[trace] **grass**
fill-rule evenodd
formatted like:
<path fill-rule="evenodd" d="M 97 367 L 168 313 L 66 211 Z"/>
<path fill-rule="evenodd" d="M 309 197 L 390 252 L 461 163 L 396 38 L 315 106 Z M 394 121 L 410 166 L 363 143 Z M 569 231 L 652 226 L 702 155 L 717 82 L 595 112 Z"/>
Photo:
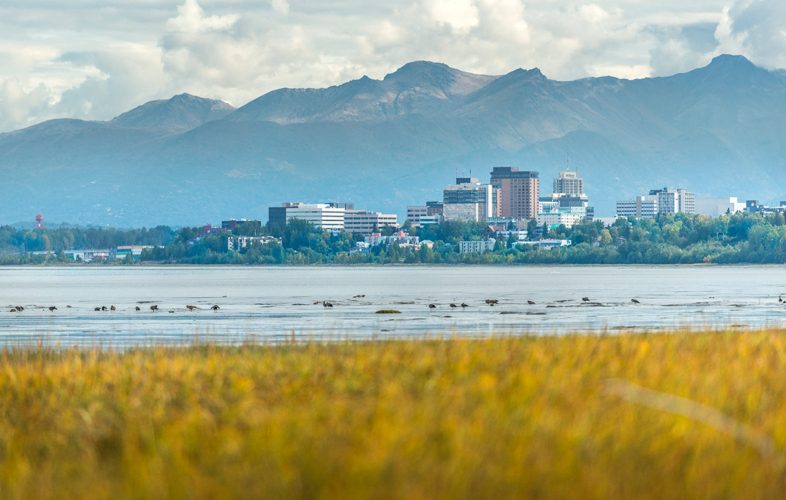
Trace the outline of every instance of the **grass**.
<path fill-rule="evenodd" d="M 737 331 L 603 336 L 497 338 L 485 340 L 412 340 L 298 345 L 221 347 L 208 345 L 181 348 L 159 347 L 125 351 L 22 348 L 0 352 L 0 499 L 95 498 L 293 498 L 348 499 L 547 498 L 562 499 L 781 498 L 786 484 L 786 369 L 786 334 L 781 331 Z"/>

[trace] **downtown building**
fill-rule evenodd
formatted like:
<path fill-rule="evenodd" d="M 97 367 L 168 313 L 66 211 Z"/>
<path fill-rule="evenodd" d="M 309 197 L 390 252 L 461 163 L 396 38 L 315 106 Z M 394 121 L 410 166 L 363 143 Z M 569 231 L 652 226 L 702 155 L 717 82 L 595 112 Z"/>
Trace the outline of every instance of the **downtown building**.
<path fill-rule="evenodd" d="M 422 225 L 435 224 L 439 224 L 443 219 L 444 207 L 443 202 L 433 201 L 428 201 L 425 206 L 407 206 L 407 219 L 411 222 L 413 226 L 418 227 Z"/>
<path fill-rule="evenodd" d="M 360 210 L 346 210 L 344 216 L 344 231 L 351 233 L 370 234 L 385 226 L 397 227 L 397 216 L 394 214 L 383 214 L 379 212 L 372 212 Z"/>
<path fill-rule="evenodd" d="M 506 219 L 530 219 L 537 218 L 539 195 L 539 186 L 538 171 L 520 171 L 515 167 L 494 167 L 491 173 L 490 183 L 493 189 L 493 216 Z"/>
<path fill-rule="evenodd" d="M 493 190 L 491 185 L 480 183 L 478 178 L 458 177 L 454 185 L 449 186 L 443 190 L 442 217 L 446 220 L 485 221 L 493 215 Z"/>
<path fill-rule="evenodd" d="M 538 223 L 553 227 L 563 225 L 569 228 L 585 219 L 591 222 L 594 218 L 594 208 L 589 206 L 588 196 L 583 191 L 584 187 L 582 178 L 578 177 L 577 173 L 567 169 L 563 172 L 560 172 L 557 178 L 553 179 L 553 192 L 538 198 Z"/>
<path fill-rule="evenodd" d="M 695 214 L 695 194 L 682 188 L 677 189 L 673 188 L 664 188 L 650 191 L 649 195 L 643 196 L 638 196 L 633 200 L 618 201 L 616 205 L 617 207 L 617 217 L 653 218 L 660 214 L 681 213 Z"/>
<path fill-rule="evenodd" d="M 277 224 L 283 228 L 291 219 L 300 219 L 308 221 L 317 228 L 330 231 L 340 231 L 344 230 L 348 232 L 371 233 L 375 227 L 380 228 L 386 225 L 397 226 L 397 216 L 393 214 L 385 214 L 354 209 L 354 205 L 350 203 L 329 203 L 309 204 L 297 202 L 293 203 L 282 203 L 280 207 L 269 207 L 269 222 Z"/>

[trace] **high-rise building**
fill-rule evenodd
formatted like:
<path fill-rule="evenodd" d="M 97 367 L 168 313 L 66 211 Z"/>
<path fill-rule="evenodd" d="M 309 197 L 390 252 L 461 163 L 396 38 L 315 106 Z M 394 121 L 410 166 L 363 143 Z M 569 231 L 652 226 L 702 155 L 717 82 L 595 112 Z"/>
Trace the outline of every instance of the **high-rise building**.
<path fill-rule="evenodd" d="M 456 179 L 456 184 L 449 186 L 443 190 L 443 216 L 445 220 L 483 221 L 492 216 L 492 186 L 481 184 L 477 178 L 460 177 Z"/>
<path fill-rule="evenodd" d="M 493 211 L 496 217 L 511 218 L 522 218 L 531 219 L 537 217 L 539 193 L 539 186 L 538 171 L 520 171 L 515 167 L 494 167 L 491 173 L 491 185 L 497 191 L 496 206 Z"/>
<path fill-rule="evenodd" d="M 558 178 L 553 179 L 553 193 L 562 193 L 571 196 L 579 196 L 584 194 L 583 185 L 583 179 L 578 177 L 577 172 L 572 172 L 568 169 L 564 172 L 560 172 Z"/>

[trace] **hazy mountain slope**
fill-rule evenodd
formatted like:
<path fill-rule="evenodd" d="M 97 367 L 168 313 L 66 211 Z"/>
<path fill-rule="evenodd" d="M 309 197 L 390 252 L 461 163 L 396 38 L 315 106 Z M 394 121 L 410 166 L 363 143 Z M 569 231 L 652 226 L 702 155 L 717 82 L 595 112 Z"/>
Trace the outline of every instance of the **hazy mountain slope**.
<path fill-rule="evenodd" d="M 110 123 L 114 125 L 125 127 L 162 128 L 173 129 L 185 129 L 189 130 L 208 122 L 222 118 L 235 111 L 234 107 L 222 101 L 207 99 L 187 94 L 179 94 L 167 100 L 151 101 L 116 117 Z"/>
<path fill-rule="evenodd" d="M 466 73 L 441 64 L 420 61 L 407 64 L 397 71 L 388 75 L 382 80 L 373 80 L 366 77 L 326 89 L 282 89 L 266 94 L 242 107 L 226 118 L 232 121 L 271 121 L 284 124 L 314 121 L 333 121 L 338 122 L 378 120 L 400 115 L 416 113 L 436 113 L 460 96 L 467 95 L 493 81 L 496 77 Z"/>
<path fill-rule="evenodd" d="M 538 70 L 516 70 L 500 77 L 472 75 L 435 63 L 412 62 L 381 80 L 364 78 L 326 89 L 284 89 L 271 92 L 232 112 L 223 103 L 187 96 L 146 104 L 109 122 L 57 120 L 0 136 L 0 197 L 0 221 L 31 220 L 31 213 L 43 212 L 48 220 L 117 225 L 190 224 L 215 222 L 227 217 L 267 218 L 267 206 L 290 200 L 355 202 L 359 207 L 403 214 L 407 205 L 441 198 L 441 189 L 463 171 L 486 180 L 493 166 L 506 165 L 540 171 L 542 193 L 550 192 L 552 179 L 564 166 L 568 152 L 599 215 L 613 215 L 615 201 L 664 186 L 684 186 L 701 195 L 757 198 L 767 202 L 786 198 L 783 175 L 786 170 L 786 78 L 783 71 L 766 71 L 737 56 L 721 56 L 706 67 L 676 76 L 629 81 L 608 77 L 565 82 L 550 80 Z"/>

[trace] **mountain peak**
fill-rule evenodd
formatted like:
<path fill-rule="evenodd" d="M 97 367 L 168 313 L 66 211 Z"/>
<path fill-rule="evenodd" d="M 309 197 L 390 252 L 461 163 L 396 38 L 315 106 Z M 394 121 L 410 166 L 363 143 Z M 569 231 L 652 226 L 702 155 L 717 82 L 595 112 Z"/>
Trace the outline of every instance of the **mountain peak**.
<path fill-rule="evenodd" d="M 741 68 L 755 68 L 756 66 L 747 58 L 741 55 L 722 54 L 713 58 L 708 67 L 712 67 L 721 68 L 726 67 Z"/>
<path fill-rule="evenodd" d="M 442 63 L 438 63 L 420 60 L 422 61 L 414 61 L 406 64 L 394 72 L 385 76 L 384 80 L 391 80 L 400 79 L 404 77 L 417 77 L 425 74 L 448 73 L 460 72 Z"/>
<path fill-rule="evenodd" d="M 167 100 L 161 100 L 151 101 L 142 105 L 111 120 L 111 124 L 127 127 L 143 127 L 181 129 L 191 129 L 210 121 L 216 120 L 224 117 L 236 109 L 223 101 L 204 98 L 185 93 L 174 96 Z"/>

